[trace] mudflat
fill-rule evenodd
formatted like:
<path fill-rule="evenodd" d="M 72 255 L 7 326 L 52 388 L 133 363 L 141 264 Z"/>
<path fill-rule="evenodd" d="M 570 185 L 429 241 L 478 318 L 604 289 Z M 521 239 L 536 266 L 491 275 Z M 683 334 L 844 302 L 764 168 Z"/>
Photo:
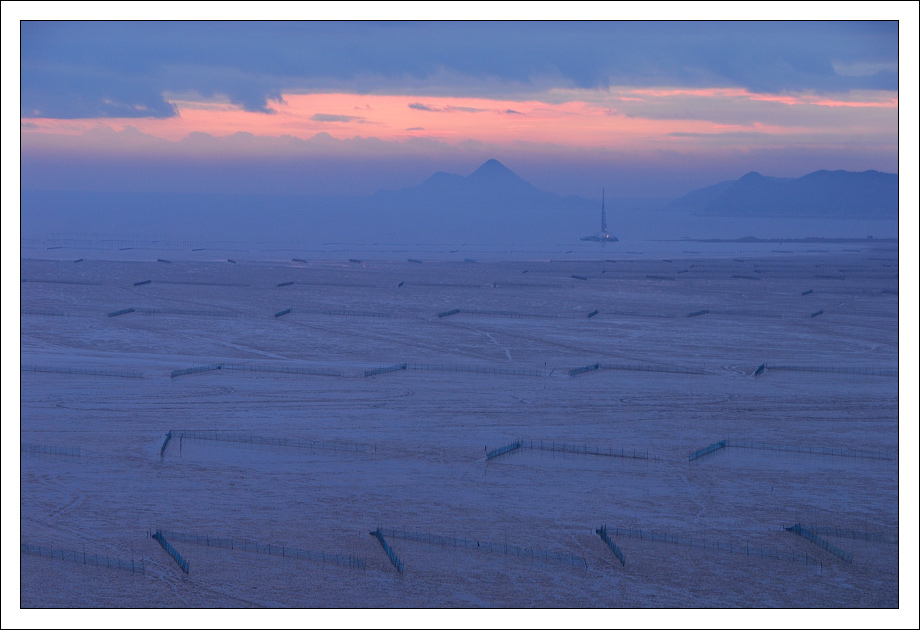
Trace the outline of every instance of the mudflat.
<path fill-rule="evenodd" d="M 891 243 L 821 252 L 673 258 L 467 262 L 344 260 L 188 260 L 166 254 L 146 260 L 21 260 L 20 501 L 21 607 L 580 608 L 898 608 L 899 576 L 898 251 Z M 153 536 L 157 531 L 188 564 L 187 574 Z"/>

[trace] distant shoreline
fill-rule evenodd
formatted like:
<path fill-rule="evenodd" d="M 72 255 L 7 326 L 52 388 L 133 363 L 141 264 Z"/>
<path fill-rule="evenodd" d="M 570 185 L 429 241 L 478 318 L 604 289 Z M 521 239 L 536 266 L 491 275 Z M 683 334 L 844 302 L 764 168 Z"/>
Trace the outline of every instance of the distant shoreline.
<path fill-rule="evenodd" d="M 696 238 L 666 239 L 669 242 L 689 242 L 712 243 L 898 243 L 898 238 L 835 238 L 817 237 L 795 238 L 772 238 L 742 237 L 733 239 L 700 239 Z"/>

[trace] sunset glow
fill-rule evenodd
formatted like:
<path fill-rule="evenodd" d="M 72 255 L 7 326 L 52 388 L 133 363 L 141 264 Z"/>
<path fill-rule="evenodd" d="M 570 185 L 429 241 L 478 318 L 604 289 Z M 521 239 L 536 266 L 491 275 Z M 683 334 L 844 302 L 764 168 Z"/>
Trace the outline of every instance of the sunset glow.
<path fill-rule="evenodd" d="M 489 158 L 499 159 L 558 194 L 587 194 L 604 177 L 633 196 L 675 195 L 751 171 L 790 177 L 821 169 L 898 171 L 899 98 L 897 83 L 896 24 L 857 23 L 848 27 L 835 23 L 430 22 L 72 23 L 33 22 L 24 25 L 20 144 L 24 187 L 52 189 L 126 187 L 142 181 L 145 188 L 209 191 L 221 177 L 186 177 L 195 169 L 237 169 L 228 182 L 256 193 L 264 187 L 307 193 L 342 194 L 417 183 L 435 171 L 467 173 Z M 290 175 L 322 171 L 320 178 Z"/>
<path fill-rule="evenodd" d="M 270 113 L 250 112 L 228 102 L 169 98 L 179 114 L 173 118 L 109 118 L 66 120 L 43 118 L 22 119 L 23 145 L 50 148 L 57 144 L 49 138 L 39 142 L 35 136 L 84 136 L 91 147 L 93 133 L 106 128 L 120 133 L 131 128 L 144 135 L 174 143 L 202 134 L 215 137 L 247 135 L 268 139 L 311 139 L 322 133 L 340 141 L 352 138 L 375 138 L 388 142 L 403 142 L 413 139 L 430 139 L 456 146 L 469 142 L 500 146 L 520 143 L 554 145 L 571 149 L 638 149 L 652 145 L 659 148 L 688 148 L 688 138 L 748 133 L 766 136 L 805 136 L 823 133 L 827 128 L 794 123 L 789 110 L 819 110 L 823 108 L 874 108 L 882 115 L 897 108 L 897 94 L 879 94 L 874 101 L 851 101 L 806 96 L 773 96 L 753 94 L 743 90 L 639 90 L 614 89 L 584 95 L 590 99 L 552 103 L 551 99 L 518 101 L 475 98 L 346 94 L 284 94 L 282 99 L 269 101 Z M 720 108 L 737 107 L 740 102 L 755 120 L 745 125 L 720 121 Z M 689 101 L 705 100 L 710 119 L 687 119 L 684 107 Z M 671 107 L 673 116 L 642 117 L 642 108 Z M 259 153 L 260 148 L 239 138 L 235 151 Z M 758 103 L 782 105 L 782 112 L 758 112 Z"/>

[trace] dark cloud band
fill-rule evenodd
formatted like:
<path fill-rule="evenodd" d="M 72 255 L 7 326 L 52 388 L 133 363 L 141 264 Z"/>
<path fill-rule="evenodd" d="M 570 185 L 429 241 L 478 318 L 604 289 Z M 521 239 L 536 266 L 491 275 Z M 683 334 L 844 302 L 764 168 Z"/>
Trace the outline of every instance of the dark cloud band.
<path fill-rule="evenodd" d="M 26 21 L 21 23 L 21 116 L 63 118 L 130 117 L 169 117 L 177 114 L 163 93 L 195 91 L 206 97 L 224 97 L 248 111 L 272 112 L 268 103 L 286 92 L 330 90 L 400 94 L 422 84 L 429 95 L 510 98 L 548 87 L 605 88 L 611 85 L 712 87 L 735 86 L 758 92 L 816 91 L 841 92 L 857 89 L 898 90 L 898 22 L 215 22 L 54 22 Z M 435 111 L 417 102 L 414 109 Z"/>

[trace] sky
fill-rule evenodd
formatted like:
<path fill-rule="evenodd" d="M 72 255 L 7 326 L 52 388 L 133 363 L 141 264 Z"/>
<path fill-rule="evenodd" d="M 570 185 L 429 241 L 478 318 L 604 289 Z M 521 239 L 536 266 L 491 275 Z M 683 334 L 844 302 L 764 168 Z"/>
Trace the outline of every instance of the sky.
<path fill-rule="evenodd" d="M 833 17 L 904 18 L 911 21 L 762 21 L 763 14 L 784 17 L 784 2 L 749 21 L 612 21 L 612 8 L 591 11 L 576 3 L 571 13 L 588 21 L 242 21 L 44 21 L 43 3 L 11 3 L 23 22 L 4 17 L 4 47 L 20 37 L 20 181 L 23 190 L 351 195 L 416 185 L 438 170 L 465 176 L 493 157 L 542 190 L 593 197 L 602 186 L 618 197 L 670 198 L 754 171 L 770 176 L 799 177 L 820 169 L 899 171 L 899 74 L 917 79 L 915 3 L 874 3 L 872 11 L 844 3 Z M 478 3 L 445 3 L 438 19 L 486 13 Z M 667 3 L 637 4 L 642 18 L 690 11 Z M 828 16 L 819 4 L 795 3 L 797 17 Z M 331 3 L 322 18 L 349 18 L 349 4 Z M 263 12 L 265 16 L 302 17 L 283 5 Z M 163 16 L 140 3 L 136 18 Z M 514 13 L 498 2 L 489 17 Z M 202 17 L 173 7 L 164 14 Z M 912 52 L 899 58 L 899 45 Z"/>

